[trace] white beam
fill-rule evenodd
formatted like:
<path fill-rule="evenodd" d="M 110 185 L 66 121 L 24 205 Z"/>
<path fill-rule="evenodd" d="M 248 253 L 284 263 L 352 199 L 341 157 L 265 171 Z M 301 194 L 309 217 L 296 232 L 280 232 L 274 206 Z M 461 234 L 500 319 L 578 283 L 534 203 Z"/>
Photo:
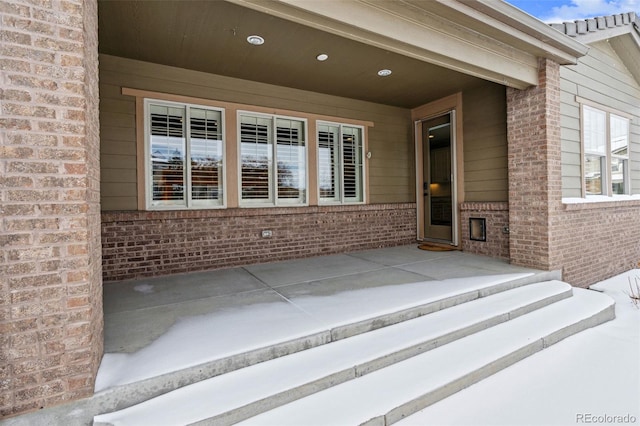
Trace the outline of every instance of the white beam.
<path fill-rule="evenodd" d="M 266 13 L 410 57 L 508 86 L 522 89 L 538 83 L 537 58 L 534 54 L 514 47 L 449 20 L 444 19 L 426 9 L 431 2 L 424 2 L 424 8 L 416 9 L 415 5 L 393 1 L 362 0 L 358 1 L 290 0 L 273 1 L 255 0 L 228 0 L 234 3 Z"/>

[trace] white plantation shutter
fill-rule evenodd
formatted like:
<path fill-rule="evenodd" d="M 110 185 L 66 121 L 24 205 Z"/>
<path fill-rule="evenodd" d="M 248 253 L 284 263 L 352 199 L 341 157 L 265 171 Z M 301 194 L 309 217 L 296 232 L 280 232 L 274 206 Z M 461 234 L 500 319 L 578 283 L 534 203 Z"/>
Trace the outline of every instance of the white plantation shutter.
<path fill-rule="evenodd" d="M 343 187 L 344 201 L 349 202 L 359 202 L 363 201 L 363 190 L 362 186 L 363 174 L 363 151 L 361 131 L 360 129 L 352 127 L 343 126 L 343 133 L 342 137 L 343 147 Z"/>
<path fill-rule="evenodd" d="M 242 200 L 270 200 L 271 175 L 270 170 L 272 166 L 271 129 L 271 119 L 247 116 L 241 116 L 240 127 L 241 159 L 241 172 Z"/>
<path fill-rule="evenodd" d="M 277 185 L 278 198 L 282 200 L 295 200 L 299 202 L 304 202 L 306 189 L 306 151 L 304 137 L 304 126 L 302 122 L 294 120 L 278 118 L 276 121 L 276 149 Z"/>
<path fill-rule="evenodd" d="M 145 188 L 146 206 L 151 209 L 181 209 L 225 207 L 225 145 L 225 109 L 216 107 L 164 100 L 144 99 L 145 161 Z M 238 201 L 240 206 L 297 206 L 306 204 L 308 187 L 307 119 L 249 111 L 236 111 L 239 186 L 232 188 L 232 202 Z M 317 121 L 318 195 L 320 204 L 364 203 L 364 126 Z"/>
<path fill-rule="evenodd" d="M 151 207 L 166 208 L 214 207 L 223 205 L 223 167 L 224 159 L 223 148 L 222 110 L 200 108 L 167 102 L 147 100 L 145 104 L 146 122 L 146 131 L 148 139 L 147 162 L 150 176 L 148 201 Z"/>
<path fill-rule="evenodd" d="M 223 170 L 222 166 L 223 160 L 223 149 L 221 112 L 219 111 L 196 108 L 190 108 L 190 136 L 191 198 L 195 204 L 206 204 L 212 200 L 216 200 L 221 204 L 223 188 L 222 184 Z"/>
<path fill-rule="evenodd" d="M 359 127 L 336 124 L 318 124 L 318 168 L 319 194 L 321 203 L 358 203 L 364 201 L 364 153 L 363 130 Z"/>
<path fill-rule="evenodd" d="M 156 105 L 151 105 L 150 110 L 150 161 L 152 188 L 152 200 L 155 204 L 168 205 L 185 205 L 184 191 L 185 173 L 184 162 L 186 141 L 184 127 L 185 108 Z"/>
<path fill-rule="evenodd" d="M 318 143 L 318 172 L 319 192 L 320 200 L 326 202 L 340 202 L 340 165 L 339 158 L 340 146 L 339 142 L 340 134 L 340 127 L 336 125 L 318 125 L 318 135 L 317 139 Z"/>
<path fill-rule="evenodd" d="M 243 113 L 240 118 L 241 184 L 242 191 L 241 200 L 244 205 L 251 205 L 302 204 L 306 202 L 307 169 L 306 160 L 305 125 L 304 121 L 300 120 L 271 116 L 256 116 Z"/>

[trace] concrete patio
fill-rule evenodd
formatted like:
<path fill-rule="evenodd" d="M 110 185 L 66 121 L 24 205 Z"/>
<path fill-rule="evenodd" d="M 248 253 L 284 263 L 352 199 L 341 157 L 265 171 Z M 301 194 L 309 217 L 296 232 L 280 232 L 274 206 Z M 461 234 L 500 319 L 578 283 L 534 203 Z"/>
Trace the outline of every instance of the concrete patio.
<path fill-rule="evenodd" d="M 38 423 L 79 425 L 111 423 L 122 416 L 137 424 L 128 413 L 137 411 L 144 418 L 178 394 L 185 394 L 188 401 L 193 389 L 221 382 L 220 395 L 214 398 L 208 389 L 203 391 L 217 402 L 187 409 L 173 409 L 174 415 L 195 415 L 200 410 L 219 410 L 223 424 L 230 424 L 260 413 L 283 398 L 292 401 L 309 393 L 299 372 L 319 378 L 309 379 L 313 389 L 333 384 L 335 363 L 345 363 L 364 374 L 390 365 L 426 351 L 425 356 L 442 356 L 431 349 L 461 340 L 445 351 L 460 349 L 473 358 L 463 363 L 446 363 L 447 368 L 457 365 L 470 365 L 469 379 L 460 382 L 464 388 L 479 378 L 486 367 L 474 367 L 474 353 L 495 349 L 484 340 L 515 342 L 496 346 L 505 353 L 489 354 L 507 365 L 528 355 L 531 342 L 539 349 L 554 341 L 609 319 L 612 309 L 607 302 L 585 303 L 585 290 L 573 298 L 570 285 L 559 282 L 560 271 L 541 271 L 514 266 L 503 260 L 454 251 L 423 251 L 417 244 L 227 269 L 104 284 L 105 353 L 97 376 L 94 396 L 71 404 L 15 418 L 14 425 Z M 188 420 L 155 419 L 164 424 L 188 424 L 193 420 L 219 417 L 210 413 Z M 251 384 L 231 384 L 226 381 L 247 376 Z M 290 370 L 289 359 L 300 359 L 301 368 Z M 283 364 L 285 372 L 271 367 L 272 363 Z M 467 350 L 471 340 L 477 341 L 475 350 Z M 259 379 L 262 373 L 278 379 Z M 453 390 L 447 382 L 438 386 Z M 487 332 L 501 337 L 484 337 Z M 512 351 L 521 342 L 525 347 Z"/>
<path fill-rule="evenodd" d="M 386 307 L 373 304 L 367 305 L 364 300 L 348 304 L 341 311 L 331 299 L 332 306 L 314 306 L 315 312 L 311 312 L 296 302 L 302 298 L 328 296 L 362 289 L 425 282 L 424 286 L 387 298 L 390 310 L 432 292 L 439 293 L 443 291 L 441 281 L 471 277 L 491 277 L 510 274 L 537 274 L 541 271 L 514 266 L 503 260 L 453 251 L 432 252 L 418 249 L 418 244 L 412 245 L 316 257 L 291 261 L 254 265 L 238 268 L 111 283 L 104 284 L 105 353 L 133 353 L 145 347 L 167 332 L 177 319 L 215 313 L 227 313 L 241 308 L 249 323 L 242 321 L 233 336 L 234 345 L 242 345 L 241 327 L 252 336 L 256 333 L 250 320 L 252 314 L 250 306 L 258 307 L 275 303 L 281 306 L 283 323 L 278 325 L 275 317 L 269 328 L 274 334 L 303 332 L 316 328 L 323 321 L 332 321 L 357 314 L 366 316 L 367 311 L 377 312 Z M 296 318 L 296 328 L 292 330 L 290 314 Z M 222 347 L 231 349 L 229 345 L 220 342 Z M 460 286 L 460 282 L 449 284 Z"/>

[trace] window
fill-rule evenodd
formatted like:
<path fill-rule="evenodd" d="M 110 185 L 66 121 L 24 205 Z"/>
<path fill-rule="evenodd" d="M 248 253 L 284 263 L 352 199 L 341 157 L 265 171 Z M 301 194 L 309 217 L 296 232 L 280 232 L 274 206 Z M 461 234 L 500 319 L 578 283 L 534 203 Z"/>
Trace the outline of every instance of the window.
<path fill-rule="evenodd" d="M 364 201 L 364 184 L 363 179 L 364 173 L 363 162 L 364 154 L 363 131 L 361 127 L 350 126 L 330 123 L 318 123 L 318 133 L 317 137 L 318 145 L 318 165 L 319 199 L 320 203 L 359 203 Z"/>
<path fill-rule="evenodd" d="M 602 195 L 609 196 L 629 193 L 628 162 L 629 128 L 629 120 L 615 114 L 586 105 L 582 106 L 583 129 L 585 194 L 590 195 Z"/>
<path fill-rule="evenodd" d="M 611 180 L 612 194 L 629 194 L 628 176 L 629 140 L 629 120 L 615 115 L 611 113 L 610 118 L 611 162 Z"/>
<path fill-rule="evenodd" d="M 241 205 L 247 206 L 284 205 L 302 205 L 306 203 L 307 180 L 307 157 L 305 137 L 306 124 L 304 120 L 285 117 L 239 113 L 241 177 Z"/>
<path fill-rule="evenodd" d="M 140 109 L 144 112 L 136 116 L 138 158 L 141 166 L 136 169 L 136 178 L 141 190 L 137 194 L 137 205 L 140 210 L 175 210 L 249 207 L 278 207 L 358 203 L 364 203 L 366 195 L 364 158 L 366 126 L 373 126 L 372 122 L 357 120 L 342 123 L 340 118 L 327 118 L 318 121 L 317 116 L 292 111 L 275 110 L 207 99 L 202 99 L 124 88 L 122 94 L 136 97 L 136 110 Z M 309 168 L 310 148 L 320 158 Z M 308 135 L 308 120 L 313 120 L 316 135 Z M 309 197 L 309 184 L 315 185 Z"/>
<path fill-rule="evenodd" d="M 223 205 L 223 111 L 214 109 L 150 100 L 145 102 L 145 158 L 148 176 L 147 181 L 147 206 L 151 208 L 203 208 L 218 207 Z"/>

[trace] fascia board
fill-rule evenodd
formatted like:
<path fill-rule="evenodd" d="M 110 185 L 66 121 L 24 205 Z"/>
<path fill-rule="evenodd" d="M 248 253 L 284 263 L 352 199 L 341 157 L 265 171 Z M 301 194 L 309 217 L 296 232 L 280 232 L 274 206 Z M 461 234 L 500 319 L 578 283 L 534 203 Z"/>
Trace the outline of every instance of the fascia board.
<path fill-rule="evenodd" d="M 640 84 L 640 38 L 637 34 L 629 33 L 629 36 L 618 37 L 610 40 L 611 46 L 624 64 L 639 84 Z"/>
<path fill-rule="evenodd" d="M 482 38 L 477 32 L 459 26 L 451 25 L 444 29 L 436 23 L 431 25 L 415 16 L 415 11 L 402 2 L 349 1 L 337 2 L 318 0 L 284 0 L 267 2 L 263 0 L 228 0 L 233 3 L 309 26 L 338 35 L 434 64 L 509 86 L 521 89 L 538 84 L 537 65 L 537 56 L 506 44 L 486 41 L 479 43 Z"/>
<path fill-rule="evenodd" d="M 578 58 L 587 54 L 589 48 L 582 43 L 552 28 L 547 24 L 508 3 L 501 0 L 486 0 L 458 1 L 436 0 L 445 2 L 449 4 L 458 4 L 461 11 L 466 7 L 480 12 L 494 19 L 486 23 L 502 29 L 506 33 L 518 38 L 524 42 L 530 44 L 533 48 L 540 49 L 541 56 L 551 58 L 562 64 L 575 64 Z"/>
<path fill-rule="evenodd" d="M 584 34 L 579 34 L 574 38 L 584 44 L 589 44 L 614 38 L 627 35 L 627 34 L 634 35 L 630 25 L 624 25 L 626 26 L 615 27 L 603 29 L 588 33 Z"/>

